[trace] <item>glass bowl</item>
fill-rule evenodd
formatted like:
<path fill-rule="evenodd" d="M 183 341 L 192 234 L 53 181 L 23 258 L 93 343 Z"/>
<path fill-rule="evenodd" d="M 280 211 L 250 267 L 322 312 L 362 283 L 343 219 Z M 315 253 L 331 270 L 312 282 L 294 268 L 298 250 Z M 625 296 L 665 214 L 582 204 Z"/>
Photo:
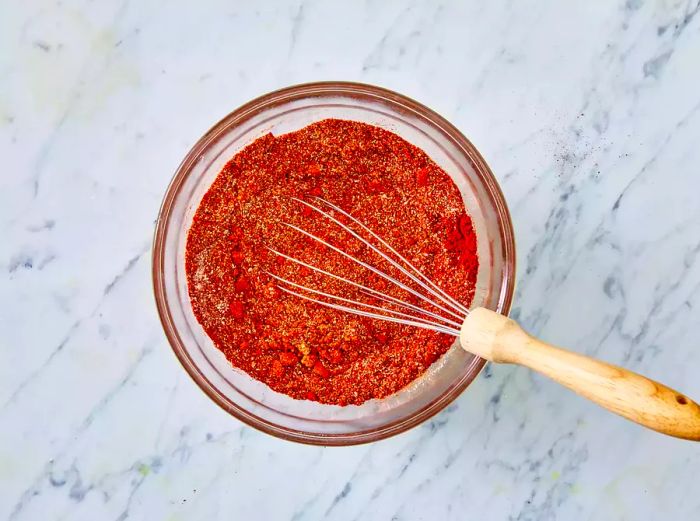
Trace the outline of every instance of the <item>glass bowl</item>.
<path fill-rule="evenodd" d="M 243 147 L 268 132 L 276 135 L 296 130 L 318 120 L 333 118 L 360 121 L 390 130 L 424 151 L 453 178 L 459 188 L 477 234 L 477 246 L 480 264 L 473 306 L 483 306 L 504 314 L 509 313 L 514 287 L 515 252 L 512 226 L 504 198 L 491 171 L 477 150 L 455 127 L 430 109 L 400 94 L 374 86 L 342 82 L 326 82 L 293 86 L 260 97 L 242 106 L 221 120 L 196 143 L 180 165 L 165 195 L 156 225 L 152 265 L 154 289 L 158 312 L 167 337 L 177 357 L 191 377 L 212 400 L 238 419 L 260 430 L 287 440 L 320 445 L 350 445 L 378 440 L 404 431 L 426 420 L 444 408 L 470 384 L 484 366 L 484 360 L 464 352 L 457 343 L 421 377 L 399 392 L 380 400 L 371 400 L 359 406 L 335 406 L 294 399 L 276 392 L 230 365 L 195 319 L 188 296 L 184 259 L 187 234 L 194 214 L 203 196 L 223 166 Z"/>

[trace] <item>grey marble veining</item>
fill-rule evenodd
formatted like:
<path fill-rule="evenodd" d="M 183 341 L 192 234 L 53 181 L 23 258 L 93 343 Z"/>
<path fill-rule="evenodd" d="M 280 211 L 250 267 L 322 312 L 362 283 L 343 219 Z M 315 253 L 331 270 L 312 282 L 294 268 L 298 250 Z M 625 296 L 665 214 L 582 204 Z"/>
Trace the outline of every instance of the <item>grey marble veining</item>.
<path fill-rule="evenodd" d="M 32 519 L 343 519 L 624 520 L 700 518 L 699 447 L 644 430 L 607 413 L 527 370 L 490 366 L 454 404 L 432 420 L 400 436 L 371 445 L 336 450 L 285 443 L 244 427 L 210 402 L 180 369 L 161 332 L 150 293 L 150 245 L 154 219 L 171 174 L 194 141 L 225 113 L 259 94 L 293 83 L 329 79 L 359 80 L 398 90 L 440 111 L 475 143 L 495 171 L 511 207 L 517 235 L 518 284 L 513 316 L 541 337 L 644 373 L 700 397 L 698 330 L 700 255 L 700 3 L 694 1 L 558 2 L 224 2 L 85 2 L 77 1 L 2 2 L 0 20 L 0 238 L 0 517 L 16 521 Z"/>

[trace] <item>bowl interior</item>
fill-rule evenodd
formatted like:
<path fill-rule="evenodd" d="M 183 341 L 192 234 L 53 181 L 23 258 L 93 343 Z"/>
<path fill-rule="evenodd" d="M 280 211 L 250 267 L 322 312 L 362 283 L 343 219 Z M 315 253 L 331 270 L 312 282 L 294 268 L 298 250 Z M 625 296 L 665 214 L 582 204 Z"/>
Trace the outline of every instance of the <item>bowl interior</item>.
<path fill-rule="evenodd" d="M 154 283 L 158 308 L 169 341 L 186 370 L 211 398 L 238 418 L 266 432 L 301 442 L 327 444 L 348 444 L 375 440 L 404 430 L 436 413 L 459 394 L 475 378 L 485 362 L 464 352 L 457 343 L 420 378 L 399 392 L 381 400 L 371 400 L 360 406 L 335 406 L 294 399 L 276 392 L 230 365 L 196 320 L 189 301 L 184 263 L 187 232 L 200 201 L 221 169 L 239 150 L 266 133 L 277 135 L 297 130 L 313 122 L 328 118 L 360 121 L 390 130 L 423 150 L 452 177 L 459 188 L 467 211 L 472 218 L 477 235 L 480 266 L 473 306 L 481 306 L 507 313 L 512 295 L 514 260 L 512 230 L 505 203 L 489 169 L 471 144 L 445 120 L 413 101 L 385 90 L 358 84 L 325 83 L 297 86 L 270 94 L 245 105 L 222 120 L 195 145 L 183 162 L 166 194 L 157 226 L 154 248 Z"/>

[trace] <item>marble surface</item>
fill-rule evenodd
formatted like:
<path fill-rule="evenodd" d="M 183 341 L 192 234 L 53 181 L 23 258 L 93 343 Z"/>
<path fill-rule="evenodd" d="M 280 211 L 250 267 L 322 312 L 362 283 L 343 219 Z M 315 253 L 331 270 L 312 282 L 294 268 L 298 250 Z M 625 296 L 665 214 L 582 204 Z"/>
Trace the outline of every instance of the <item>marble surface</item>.
<path fill-rule="evenodd" d="M 699 397 L 700 215 L 700 6 L 694 1 L 488 2 L 259 2 L 10 1 L 0 2 L 0 296 L 0 519 L 93 519 L 337 519 L 624 520 L 700 519 L 700 447 L 647 431 L 610 414 L 524 369 L 490 366 L 454 404 L 431 421 L 391 440 L 350 448 L 319 448 L 286 443 L 243 426 L 209 401 L 178 365 L 161 331 L 151 293 L 150 242 L 160 200 L 177 165 L 194 141 L 225 113 L 257 95 L 289 84 L 324 79 L 357 80 L 393 88 L 425 103 L 449 118 L 478 146 L 495 171 L 511 207 L 518 240 L 518 284 L 513 316 L 541 337 L 647 374 Z"/>

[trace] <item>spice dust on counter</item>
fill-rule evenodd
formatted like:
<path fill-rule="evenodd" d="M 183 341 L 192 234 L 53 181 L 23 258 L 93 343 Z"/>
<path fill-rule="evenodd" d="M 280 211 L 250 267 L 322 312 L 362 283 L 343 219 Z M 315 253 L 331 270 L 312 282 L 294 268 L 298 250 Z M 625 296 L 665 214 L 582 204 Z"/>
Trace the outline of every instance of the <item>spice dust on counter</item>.
<path fill-rule="evenodd" d="M 408 302 L 427 307 L 424 302 L 328 248 L 281 223 L 286 222 L 302 228 L 399 279 L 404 277 L 370 249 L 316 212 L 291 198 L 308 199 L 316 195 L 347 211 L 381 237 L 442 289 L 468 307 L 473 297 L 478 267 L 475 233 L 456 184 L 424 152 L 392 132 L 360 122 L 327 119 L 282 136 L 264 135 L 240 151 L 227 163 L 204 196 L 194 216 L 186 244 L 186 271 L 189 295 L 196 318 L 230 363 L 276 391 L 297 398 L 338 405 L 360 404 L 370 399 L 387 397 L 416 379 L 454 343 L 453 337 L 424 329 L 357 316 L 313 303 L 281 291 L 269 273 L 323 291 L 367 303 L 386 304 L 369 297 L 354 286 L 325 276 L 271 253 L 268 246 L 307 263 Z"/>

